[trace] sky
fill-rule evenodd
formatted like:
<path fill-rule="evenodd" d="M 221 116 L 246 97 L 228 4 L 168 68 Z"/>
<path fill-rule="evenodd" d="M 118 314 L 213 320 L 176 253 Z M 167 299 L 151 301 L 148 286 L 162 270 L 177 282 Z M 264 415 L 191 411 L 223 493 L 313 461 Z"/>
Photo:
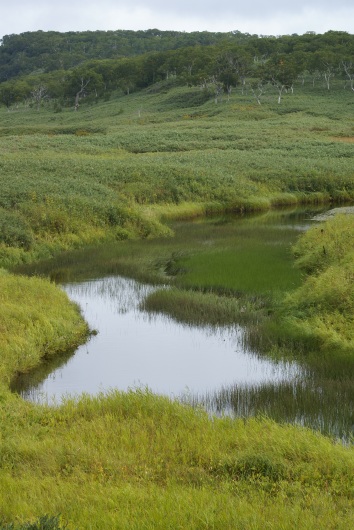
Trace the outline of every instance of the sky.
<path fill-rule="evenodd" d="M 2 0 L 0 12 L 0 39 L 5 35 L 41 30 L 66 32 L 67 31 L 104 30 L 143 30 L 155 28 L 162 30 L 227 32 L 237 30 L 243 33 L 266 35 L 304 34 L 308 31 L 323 33 L 330 30 L 343 31 L 354 34 L 354 0 L 298 0 L 291 2 L 280 0 L 230 0 L 218 3 L 214 0 L 180 0 L 176 1 L 162 0 L 52 0 L 14 0 L 6 1 Z"/>

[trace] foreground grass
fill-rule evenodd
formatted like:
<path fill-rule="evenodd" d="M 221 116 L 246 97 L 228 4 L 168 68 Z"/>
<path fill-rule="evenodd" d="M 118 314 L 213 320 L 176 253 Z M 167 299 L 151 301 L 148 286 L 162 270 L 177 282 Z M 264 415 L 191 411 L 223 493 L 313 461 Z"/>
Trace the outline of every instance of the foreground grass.
<path fill-rule="evenodd" d="M 352 516 L 354 457 L 353 450 L 333 443 L 321 436 L 295 427 L 282 427 L 268 420 L 240 420 L 216 419 L 211 421 L 206 414 L 143 391 L 132 391 L 127 393 L 112 392 L 95 398 L 83 397 L 75 401 L 68 401 L 55 409 L 23 403 L 14 398 L 4 401 L 1 411 L 2 428 L 0 485 L 1 489 L 0 509 L 4 522 L 32 520 L 45 513 L 60 514 L 70 528 L 196 528 L 349 528 Z"/>
<path fill-rule="evenodd" d="M 53 408 L 26 403 L 9 392 L 8 385 L 15 372 L 30 369 L 45 354 L 51 354 L 81 340 L 87 331 L 76 310 L 52 284 L 39 279 L 25 279 L 5 273 L 0 275 L 1 299 L 0 519 L 3 525 L 33 521 L 44 515 L 57 516 L 72 529 L 121 529 L 329 528 L 346 529 L 352 527 L 354 459 L 353 447 L 345 447 L 306 429 L 278 425 L 266 419 L 233 420 L 208 418 L 205 413 L 143 391 L 113 392 L 93 398 L 85 396 Z M 51 256 L 61 251 L 101 241 L 171 235 L 159 218 L 191 217 L 213 211 L 267 209 L 278 204 L 353 198 L 352 146 L 338 138 L 352 138 L 352 126 L 347 113 L 352 94 L 341 92 L 340 97 L 309 99 L 307 94 L 289 101 L 280 109 L 269 104 L 259 108 L 240 100 L 222 108 L 208 102 L 203 109 L 174 109 L 174 97 L 187 97 L 181 88 L 172 94 L 146 94 L 144 100 L 138 95 L 70 114 L 52 115 L 50 111 L 2 113 L 1 144 L 0 262 L 4 267 Z M 296 317 L 299 327 L 315 316 L 304 293 L 290 295 L 289 307 L 303 312 Z M 242 314 L 245 307 L 229 302 L 220 306 L 218 319 Z M 324 268 L 315 275 L 314 287 L 323 293 L 329 280 L 318 279 L 330 269 Z M 203 299 L 207 313 L 217 306 L 213 293 Z M 338 263 L 339 270 L 351 271 L 352 258 L 344 258 Z M 337 297 L 324 296 L 332 301 L 324 312 L 328 315 Z M 190 311 L 195 313 L 200 301 L 194 299 Z M 316 311 L 322 306 L 323 298 L 319 295 Z M 349 323 L 346 305 L 341 312 Z M 352 303 L 351 293 L 344 303 Z M 340 335 L 348 324 L 341 324 Z"/>

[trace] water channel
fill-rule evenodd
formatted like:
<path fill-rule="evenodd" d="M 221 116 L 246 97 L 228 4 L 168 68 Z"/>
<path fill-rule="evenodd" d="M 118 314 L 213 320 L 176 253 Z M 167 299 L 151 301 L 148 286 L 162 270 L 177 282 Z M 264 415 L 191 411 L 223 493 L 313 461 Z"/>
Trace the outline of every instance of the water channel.
<path fill-rule="evenodd" d="M 164 314 L 145 312 L 141 305 L 145 297 L 159 286 L 139 282 L 126 276 L 106 273 L 98 274 L 94 267 L 82 277 L 82 269 L 77 264 L 86 261 L 81 251 L 69 261 L 77 265 L 70 267 L 69 281 L 62 282 L 62 287 L 73 301 L 78 303 L 91 329 L 97 330 L 97 334 L 75 351 L 43 363 L 37 370 L 19 377 L 13 384 L 13 390 L 20 393 L 25 399 L 43 403 L 60 403 L 62 397 L 84 393 L 97 394 L 115 388 L 122 390 L 141 388 L 206 407 L 212 413 L 246 417 L 257 414 L 267 415 L 278 420 L 306 425 L 345 439 L 352 429 L 353 404 L 347 382 L 318 379 L 296 361 L 273 361 L 248 345 L 246 329 L 240 325 L 224 326 L 199 326 L 178 322 Z M 275 248 L 282 246 L 288 258 L 287 267 L 291 268 L 290 243 L 311 224 L 312 211 L 292 211 L 270 216 L 253 216 L 248 219 L 227 219 L 228 230 L 235 230 L 239 239 L 241 227 L 243 245 L 257 229 L 266 230 L 268 235 L 260 234 L 264 244 L 269 246 L 269 233 Z M 206 228 L 201 221 L 184 223 L 175 226 L 177 242 L 179 229 L 183 240 L 183 230 L 197 246 L 207 233 L 211 234 L 203 244 L 222 240 L 222 223 L 208 220 Z M 97 261 L 100 251 L 99 247 L 94 254 Z M 118 243 L 112 252 L 120 252 Z M 54 272 L 57 265 L 53 262 L 50 266 Z M 60 264 L 56 268 L 62 271 L 64 265 Z"/>

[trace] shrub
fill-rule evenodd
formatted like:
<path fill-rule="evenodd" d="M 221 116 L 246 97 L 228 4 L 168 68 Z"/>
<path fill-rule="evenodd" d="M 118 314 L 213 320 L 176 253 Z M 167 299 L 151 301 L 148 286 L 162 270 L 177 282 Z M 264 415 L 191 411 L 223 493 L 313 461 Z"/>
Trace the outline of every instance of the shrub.
<path fill-rule="evenodd" d="M 25 219 L 15 212 L 10 212 L 0 207 L 0 242 L 10 247 L 20 247 L 29 250 L 33 242 L 33 237 L 30 228 Z"/>

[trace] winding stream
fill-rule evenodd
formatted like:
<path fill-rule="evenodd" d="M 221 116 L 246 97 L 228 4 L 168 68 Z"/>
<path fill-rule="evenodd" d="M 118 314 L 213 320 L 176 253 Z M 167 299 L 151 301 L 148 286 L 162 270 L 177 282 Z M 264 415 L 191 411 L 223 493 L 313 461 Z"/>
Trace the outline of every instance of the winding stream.
<path fill-rule="evenodd" d="M 168 316 L 148 313 L 141 309 L 141 301 L 157 287 L 117 275 L 68 282 L 62 285 L 71 299 L 78 303 L 90 328 L 99 331 L 89 342 L 59 359 L 45 362 L 39 369 L 18 378 L 13 385 L 13 390 L 20 393 L 25 399 L 43 403 L 59 403 L 63 397 L 82 393 L 95 394 L 114 388 L 125 390 L 137 388 L 147 388 L 153 392 L 170 396 L 195 404 L 201 404 L 214 413 L 236 416 L 246 416 L 262 413 L 281 421 L 300 423 L 343 438 L 349 435 L 353 422 L 353 404 L 351 400 L 351 381 L 331 383 L 331 379 L 319 381 L 298 363 L 282 361 L 275 362 L 261 355 L 247 346 L 246 331 L 242 326 L 196 326 L 178 323 Z M 271 228 L 278 227 L 276 245 L 289 245 L 289 237 L 284 241 L 280 235 L 286 229 L 293 239 L 308 226 L 309 211 L 299 215 L 281 216 L 281 224 L 275 215 Z"/>

